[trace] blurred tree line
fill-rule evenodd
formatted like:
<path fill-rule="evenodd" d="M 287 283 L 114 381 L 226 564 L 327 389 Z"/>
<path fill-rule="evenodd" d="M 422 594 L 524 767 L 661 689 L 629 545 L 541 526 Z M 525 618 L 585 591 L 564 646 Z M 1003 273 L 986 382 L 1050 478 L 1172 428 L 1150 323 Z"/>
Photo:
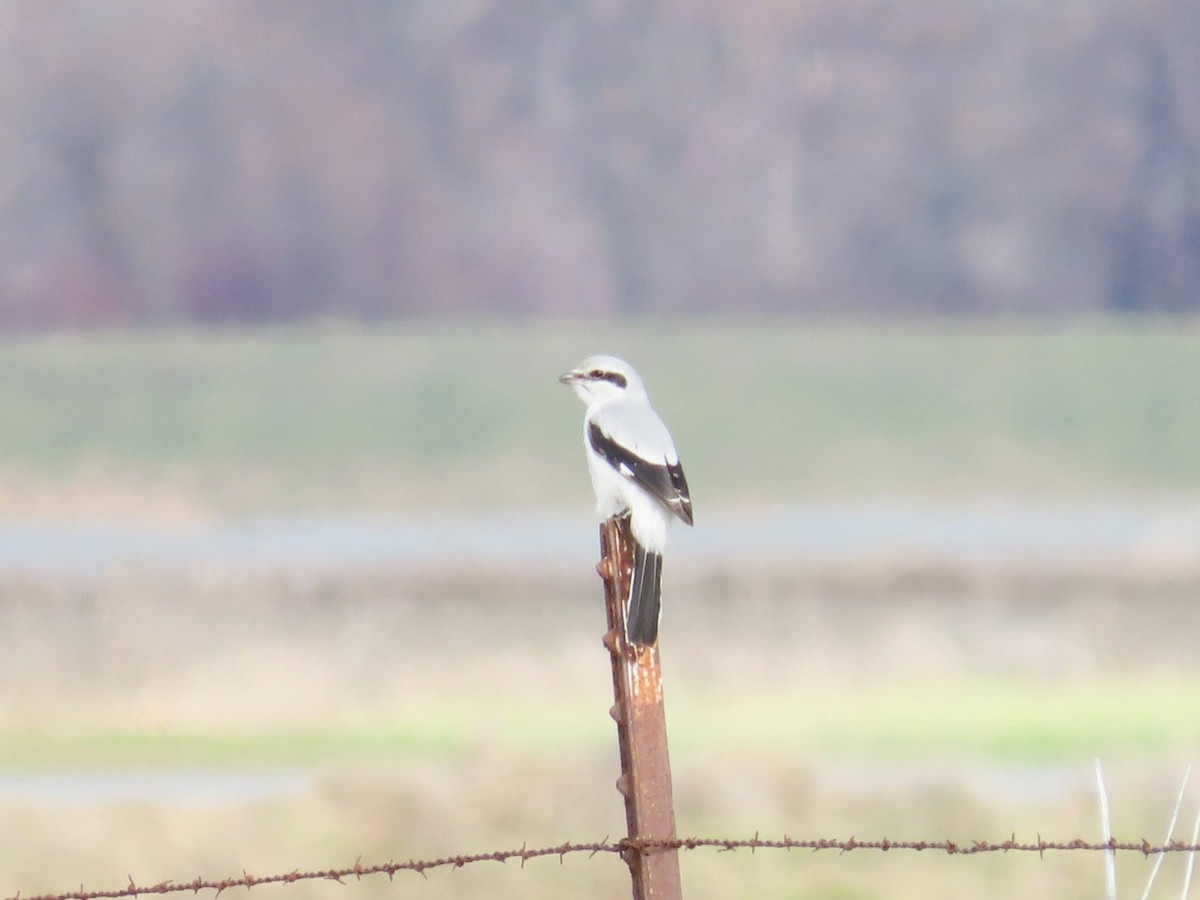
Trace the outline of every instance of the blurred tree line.
<path fill-rule="evenodd" d="M 8 327 L 287 320 L 328 314 L 374 319 L 414 314 L 669 313 L 680 311 L 1183 311 L 1200 307 L 1200 5 L 1194 0 L 926 0 L 917 4 L 872 0 L 566 0 L 251 0 L 217 3 L 206 0 L 20 0 L 0 4 L 0 321 Z"/>

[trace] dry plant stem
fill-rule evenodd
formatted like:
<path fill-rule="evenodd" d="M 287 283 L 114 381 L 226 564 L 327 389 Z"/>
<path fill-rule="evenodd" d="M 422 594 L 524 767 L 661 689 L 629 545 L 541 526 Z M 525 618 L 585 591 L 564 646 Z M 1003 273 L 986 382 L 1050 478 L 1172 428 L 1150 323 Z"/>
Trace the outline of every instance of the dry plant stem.
<path fill-rule="evenodd" d="M 1107 794 L 1105 788 L 1100 760 L 1097 756 L 1094 761 L 1096 779 L 1099 796 L 1103 837 L 1106 843 L 1112 843 L 1111 821 Z M 1117 900 L 1115 861 L 1115 852 L 1109 851 L 1105 856 L 1106 896 L 1109 900 Z"/>
<path fill-rule="evenodd" d="M 1178 793 L 1177 798 L 1164 843 L 1169 844 L 1173 838 L 1174 831 L 1182 804 L 1187 784 L 1190 777 L 1191 767 L 1189 766 L 1186 770 Z M 1140 900 L 1148 900 L 1153 885 L 1166 855 L 1159 855 L 1152 868 L 1146 886 Z M 1186 898 L 1186 885 L 1184 894 Z"/>
<path fill-rule="evenodd" d="M 1195 849 L 1188 854 L 1188 860 L 1185 869 L 1185 874 L 1181 894 L 1182 900 L 1186 900 L 1189 893 L 1194 869 L 1195 859 Z M 1192 834 L 1191 843 L 1194 848 L 1200 836 L 1200 811 L 1198 811 Z"/>
<path fill-rule="evenodd" d="M 634 557 L 634 546 L 628 516 L 606 520 L 600 527 L 602 559 L 597 569 L 603 578 L 608 629 L 603 642 L 611 653 L 615 703 L 611 711 L 617 724 L 622 773 L 616 785 L 624 797 L 629 841 L 648 844 L 628 851 L 625 858 L 630 868 L 634 900 L 676 900 L 682 896 L 677 847 L 663 846 L 655 842 L 671 842 L 675 837 L 675 823 L 661 671 L 658 646 L 634 646 L 625 641 L 629 593 Z"/>

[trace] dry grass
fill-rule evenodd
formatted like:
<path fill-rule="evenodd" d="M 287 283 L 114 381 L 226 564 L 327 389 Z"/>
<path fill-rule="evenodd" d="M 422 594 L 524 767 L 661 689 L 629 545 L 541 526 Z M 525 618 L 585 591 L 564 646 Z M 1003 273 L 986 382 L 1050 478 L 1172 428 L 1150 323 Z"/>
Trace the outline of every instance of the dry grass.
<path fill-rule="evenodd" d="M 14 772 L 89 773 L 124 786 L 108 799 L 82 788 L 56 796 L 0 790 L 0 895 L 141 882 L 348 864 L 621 835 L 606 657 L 598 642 L 602 613 L 595 579 L 522 579 L 509 573 L 463 573 L 451 579 L 396 572 L 197 572 L 166 574 L 128 572 L 99 579 L 6 579 L 0 586 L 0 622 L 7 644 L 0 666 L 0 758 Z M 1090 758 L 1104 756 L 1116 832 L 1120 838 L 1159 837 L 1184 763 L 1200 748 L 1193 639 L 1198 625 L 1194 583 L 1084 574 L 880 570 L 718 573 L 672 584 L 664 648 L 680 833 L 973 839 L 1098 836 Z M 935 855 L 692 852 L 683 859 L 689 897 L 1094 897 L 1102 890 L 1102 862 L 1095 855 L 953 859 Z M 518 866 L 493 864 L 344 888 L 357 894 L 426 897 L 621 897 L 628 885 L 619 860 L 581 857 Z M 187 787 L 187 772 L 286 778 L 278 792 Z M 1143 861 L 1122 858 L 1122 879 L 1136 883 Z M 325 897 L 334 887 L 310 883 L 287 893 Z M 158 771 L 168 787 L 139 789 L 137 779 Z"/>
<path fill-rule="evenodd" d="M 613 783 L 614 752 L 520 753 L 483 749 L 448 761 L 399 759 L 323 767 L 306 774 L 302 789 L 288 796 L 237 801 L 219 799 L 60 804 L 4 802 L 0 837 L 6 864 L 0 892 L 31 892 L 123 885 L 130 874 L 140 882 L 269 872 L 404 859 L 619 835 L 624 822 Z M 1085 764 L 1058 789 L 1025 792 L 966 768 L 897 771 L 886 767 L 807 762 L 753 754 L 688 755 L 675 763 L 680 833 L 749 836 L 754 833 L 816 836 L 968 839 L 1049 836 L 1096 838 L 1095 801 Z M 857 853 L 846 855 L 772 852 L 724 854 L 699 849 L 683 856 L 683 872 L 689 897 L 865 897 L 916 898 L 935 896 L 1078 898 L 1098 896 L 1102 882 L 1100 856 L 1086 853 L 952 858 L 939 854 Z M 395 887 L 381 877 L 339 889 L 339 896 L 486 897 L 627 897 L 628 881 L 618 859 L 580 856 L 531 862 L 527 866 L 486 864 L 421 877 L 401 872 Z M 1112 778 L 1118 833 L 1125 838 L 1158 833 L 1172 795 L 1172 778 L 1136 768 Z M 1135 856 L 1121 857 L 1122 880 L 1140 883 L 1147 864 Z M 285 889 L 290 896 L 325 897 L 335 888 L 318 882 Z M 1170 881 L 1183 860 L 1168 860 Z"/>

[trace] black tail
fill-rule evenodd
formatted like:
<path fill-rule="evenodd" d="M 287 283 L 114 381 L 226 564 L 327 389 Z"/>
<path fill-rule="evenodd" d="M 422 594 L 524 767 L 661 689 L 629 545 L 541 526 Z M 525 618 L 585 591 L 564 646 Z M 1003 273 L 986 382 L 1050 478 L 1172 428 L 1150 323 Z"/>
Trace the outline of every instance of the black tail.
<path fill-rule="evenodd" d="M 631 585 L 631 591 L 627 622 L 627 636 L 630 643 L 637 645 L 652 645 L 656 642 L 660 612 L 662 559 L 661 555 L 646 550 L 635 541 L 635 557 Z"/>

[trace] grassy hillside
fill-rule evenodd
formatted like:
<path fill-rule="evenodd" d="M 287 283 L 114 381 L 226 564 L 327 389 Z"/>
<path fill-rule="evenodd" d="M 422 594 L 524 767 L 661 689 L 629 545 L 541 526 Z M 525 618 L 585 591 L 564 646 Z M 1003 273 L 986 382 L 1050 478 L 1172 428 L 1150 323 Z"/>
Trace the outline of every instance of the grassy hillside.
<path fill-rule="evenodd" d="M 706 502 L 823 496 L 1200 491 L 1200 331 L 1174 323 L 1049 325 L 1042 323 L 862 326 L 784 322 L 659 322 L 624 325 L 397 325 L 374 329 L 339 327 L 242 333 L 180 332 L 10 338 L 0 344 L 0 472 L 9 484 L 66 485 L 127 478 L 144 485 L 170 483 L 221 508 L 274 508 L 587 501 L 587 486 L 578 445 L 581 407 L 554 378 L 588 352 L 603 350 L 626 355 L 640 367 L 675 434 L 697 497 Z"/>

